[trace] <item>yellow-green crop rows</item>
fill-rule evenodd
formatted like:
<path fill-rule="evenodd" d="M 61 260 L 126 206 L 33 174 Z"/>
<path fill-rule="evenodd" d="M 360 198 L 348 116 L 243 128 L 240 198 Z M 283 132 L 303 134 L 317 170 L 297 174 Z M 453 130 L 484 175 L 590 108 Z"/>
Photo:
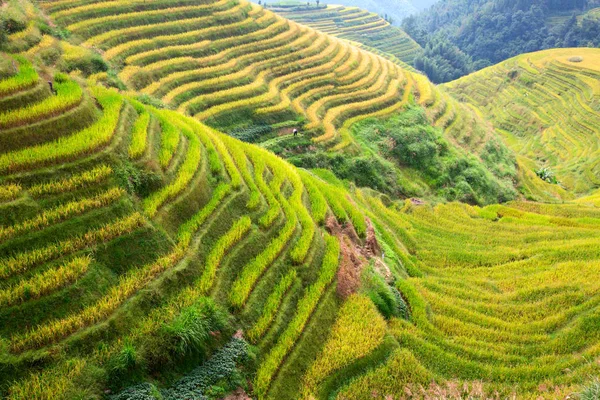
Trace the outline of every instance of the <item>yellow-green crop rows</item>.
<path fill-rule="evenodd" d="M 62 128 L 58 138 L 39 136 L 32 145 L 20 144 L 0 152 L 5 167 L 1 176 L 0 265 L 0 310 L 3 365 L 12 365 L 17 358 L 33 360 L 51 350 L 63 354 L 49 363 L 40 376 L 23 367 L 6 388 L 7 398 L 48 398 L 60 394 L 64 383 L 61 372 L 79 346 L 102 343 L 109 355 L 117 351 L 124 338 L 138 339 L 158 330 L 177 315 L 183 306 L 211 294 L 225 305 L 232 306 L 244 315 L 264 306 L 269 313 L 246 320 L 249 336 L 264 347 L 264 358 L 269 360 L 260 380 L 265 395 L 281 364 L 285 364 L 285 354 L 293 350 L 321 298 L 328 294 L 338 266 L 339 238 L 326 233 L 322 225 L 330 207 L 325 201 L 342 192 L 309 173 L 299 171 L 268 151 L 231 139 L 193 119 L 171 111 L 155 109 L 101 87 L 73 80 L 82 96 L 92 100 L 95 118 L 79 130 L 70 123 L 70 108 L 22 121 L 20 128 L 33 128 L 47 119 Z M 168 301 L 157 303 L 147 319 L 132 321 L 126 316 L 141 307 L 144 289 L 165 287 L 173 279 L 181 279 L 181 284 Z M 365 229 L 356 205 L 339 198 L 333 207 L 345 207 L 359 233 Z M 295 321 L 288 333 L 268 330 L 283 318 Z M 89 352 L 84 362 L 102 364 L 106 353 Z M 58 95 L 50 94 L 22 107 L 29 110 Z M 9 97 L 32 88 L 35 82 L 6 91 Z M 280 307 L 288 308 L 298 301 L 298 313 L 279 315 Z M 106 322 L 123 318 L 129 322 L 117 328 L 109 328 Z M 276 286 L 271 281 L 274 273 L 286 275 Z M 16 58 L 25 70 L 30 66 L 23 58 Z M 0 130 L 0 135 L 11 135 L 11 128 Z M 321 202 L 310 207 L 308 196 Z M 306 268 L 316 271 L 310 274 L 296 272 Z M 142 186 L 154 176 L 154 186 Z M 169 163 L 161 162 L 164 153 L 169 155 Z M 261 338 L 267 334 L 269 338 L 263 345 Z M 19 107 L 6 113 L 20 113 Z M 275 337 L 279 344 L 271 349 Z"/>
<path fill-rule="evenodd" d="M 42 4 L 55 21 L 65 27 L 87 47 L 95 48 L 120 69 L 119 77 L 131 88 L 160 99 L 180 111 L 210 124 L 214 119 L 236 111 L 250 109 L 275 122 L 293 113 L 308 116 L 309 124 L 323 130 L 318 142 L 338 142 L 340 136 L 338 132 L 346 119 L 353 117 L 355 121 L 375 111 L 392 110 L 391 105 L 402 100 L 402 88 L 412 79 L 411 74 L 394 63 L 369 51 L 359 50 L 332 36 L 322 35 L 301 25 L 285 20 L 269 11 L 242 0 L 193 3 L 185 1 L 173 3 L 165 1 L 124 3 L 120 1 L 95 3 L 60 0 Z M 350 25 L 345 30 L 357 32 L 353 23 L 359 24 L 374 37 L 395 35 L 383 49 L 400 58 L 413 57 L 419 47 L 403 33 L 378 17 L 353 9 L 335 9 L 347 17 Z M 160 159 L 162 167 L 167 167 L 176 148 L 180 145 L 175 131 L 162 137 L 166 145 Z M 137 137 L 141 137 L 146 117 L 136 125 Z M 134 142 L 131 154 L 140 153 L 141 147 Z M 169 133 L 174 129 L 161 121 L 161 127 Z M 306 86 L 312 88 L 309 96 L 305 91 Z"/>
<path fill-rule="evenodd" d="M 206 330 L 207 348 L 221 343 L 236 332 L 256 344 L 256 358 L 248 367 L 253 396 L 259 399 L 316 398 L 358 399 L 461 391 L 462 395 L 552 399 L 573 394 L 585 380 L 600 373 L 600 288 L 597 277 L 600 264 L 600 205 L 598 185 L 598 51 L 579 49 L 579 63 L 568 62 L 573 53 L 542 53 L 515 60 L 515 74 L 502 66 L 482 71 L 486 78 L 438 90 L 424 77 L 341 39 L 286 20 L 245 0 L 195 1 L 56 0 L 39 4 L 58 23 L 86 46 L 99 49 L 130 90 L 122 92 L 95 84 L 105 74 L 86 81 L 79 73 L 55 76 L 56 94 L 50 92 L 46 81 L 51 67 L 40 67 L 32 55 L 2 55 L 12 69 L 0 79 L 0 390 L 0 396 L 10 399 L 102 398 L 108 385 L 120 388 L 151 376 L 156 382 L 178 355 L 164 349 L 176 339 L 164 339 L 203 304 L 212 304 L 227 315 L 227 327 Z M 312 146 L 331 145 L 332 150 L 358 151 L 349 128 L 360 119 L 394 114 L 410 103 L 422 106 L 430 123 L 442 128 L 451 143 L 479 154 L 496 132 L 480 113 L 501 124 L 510 145 L 521 150 L 521 166 L 541 153 L 568 187 L 570 174 L 581 178 L 568 198 L 583 193 L 576 201 L 554 204 L 519 201 L 482 208 L 458 203 L 432 205 L 419 199 L 397 200 L 338 180 L 330 171 L 299 169 L 263 148 L 236 140 L 209 127 L 216 118 L 246 111 L 265 116 L 301 114 L 316 133 Z M 452 98 L 447 90 L 477 104 L 494 98 L 488 92 L 494 85 L 499 99 L 517 98 L 516 104 L 503 107 L 500 99 L 481 110 Z M 362 20 L 367 30 L 381 26 L 377 19 L 359 13 L 348 20 Z M 157 97 L 173 109 L 144 105 L 140 93 Z M 125 367 L 133 381 L 120 383 L 118 362 L 136 359 Z M 179 349 L 190 342 L 185 331 Z M 535 194 L 548 188 L 537 182 Z"/>
<path fill-rule="evenodd" d="M 275 4 L 271 9 L 281 16 L 323 32 L 364 45 L 369 49 L 373 49 L 392 56 L 409 65 L 423 52 L 422 48 L 400 28 L 393 26 L 378 15 L 356 7 L 347 7 L 339 5 L 328 5 L 320 7 L 310 6 Z"/>
<path fill-rule="evenodd" d="M 507 144 L 523 158 L 523 170 L 550 168 L 563 188 L 576 195 L 582 195 L 600 187 L 600 121 L 599 106 L 600 102 L 599 69 L 600 52 L 596 49 L 558 49 L 523 55 L 445 85 L 448 90 L 462 100 L 477 105 L 505 136 Z M 540 183 L 530 178 L 523 178 L 530 193 L 550 193 L 545 196 L 549 199 L 554 197 L 548 187 L 539 188 Z"/>

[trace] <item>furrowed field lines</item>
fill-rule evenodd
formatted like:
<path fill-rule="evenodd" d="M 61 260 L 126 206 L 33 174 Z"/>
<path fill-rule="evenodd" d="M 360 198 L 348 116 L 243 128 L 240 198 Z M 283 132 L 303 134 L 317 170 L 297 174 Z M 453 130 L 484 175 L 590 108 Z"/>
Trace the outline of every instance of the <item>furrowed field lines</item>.
<path fill-rule="evenodd" d="M 296 279 L 297 275 L 296 270 L 293 269 L 279 280 L 273 291 L 267 299 L 260 317 L 247 333 L 250 340 L 254 342 L 258 341 L 267 330 L 271 324 L 277 312 L 286 293 L 290 288 Z"/>
<path fill-rule="evenodd" d="M 0 240 L 3 241 L 14 236 L 22 234 L 35 229 L 39 229 L 83 213 L 89 210 L 106 206 L 121 198 L 126 193 L 122 188 L 115 187 L 92 197 L 73 201 L 48 210 L 43 211 L 35 217 L 10 226 L 0 226 Z"/>
<path fill-rule="evenodd" d="M 45 99 L 39 103 L 23 108 L 12 110 L 4 113 L 0 113 L 0 129 L 6 129 L 34 122 L 40 119 L 48 118 L 62 113 L 78 104 L 82 98 L 83 92 L 80 86 L 75 82 L 65 77 L 58 78 L 58 75 L 55 79 L 56 96 L 52 96 Z"/>
<path fill-rule="evenodd" d="M 148 134 L 149 125 L 151 117 L 151 114 L 139 105 L 135 108 L 139 114 L 134 125 L 130 145 L 128 151 L 129 157 L 133 159 L 140 158 L 146 150 Z M 166 155 L 162 157 L 166 157 Z"/>
<path fill-rule="evenodd" d="M 70 159 L 82 154 L 88 153 L 109 142 L 116 129 L 123 100 L 115 91 L 94 87 L 90 90 L 96 97 L 104 112 L 101 118 L 92 125 L 68 137 L 62 137 L 53 142 L 29 148 L 0 155 L 0 172 L 10 172 L 30 168 L 36 165 Z"/>
<path fill-rule="evenodd" d="M 111 288 L 108 294 L 96 303 L 80 312 L 61 319 L 55 320 L 34 328 L 26 333 L 13 336 L 11 343 L 12 350 L 17 352 L 50 344 L 80 329 L 98 322 L 112 313 L 126 300 L 147 284 L 157 275 L 163 272 L 182 258 L 182 250 L 177 249 L 153 263 L 130 272 L 120 279 L 118 284 Z"/>
<path fill-rule="evenodd" d="M 209 16 L 187 18 L 182 18 L 178 20 L 152 24 L 127 27 L 120 29 L 111 30 L 89 38 L 83 43 L 87 46 L 97 46 L 103 48 L 113 47 L 131 40 L 141 38 L 146 38 L 160 35 L 164 33 L 178 33 L 185 32 L 187 28 L 195 27 L 197 29 L 202 26 L 209 26 L 214 22 L 217 17 L 222 16 L 234 15 L 245 6 L 239 5 L 232 7 L 228 7 L 229 0 L 222 0 L 214 4 L 213 13 Z M 170 13 L 163 13 L 163 17 L 167 17 Z M 180 16 L 185 17 L 185 15 Z"/>
<path fill-rule="evenodd" d="M 334 371 L 347 365 L 353 361 L 367 355 L 382 343 L 386 330 L 386 322 L 368 297 L 361 295 L 355 295 L 346 301 L 340 309 L 337 321 L 331 330 L 330 336 L 318 358 L 303 378 L 303 398 L 309 398 L 314 395 L 320 382 Z"/>
<path fill-rule="evenodd" d="M 266 356 L 259 368 L 255 380 L 255 391 L 261 398 L 265 396 L 273 379 L 285 357 L 291 350 L 307 324 L 310 317 L 327 287 L 332 281 L 337 270 L 340 249 L 339 244 L 336 238 L 326 234 L 326 250 L 319 275 L 316 282 L 306 289 L 304 296 L 300 300 L 296 309 L 296 313 L 284 331 L 271 351 Z"/>
<path fill-rule="evenodd" d="M 276 6 L 273 10 L 284 17 L 311 27 L 317 30 L 345 39 L 358 42 L 394 56 L 410 65 L 415 58 L 424 51 L 421 47 L 401 29 L 391 25 L 376 14 L 353 7 L 348 7 L 333 5 L 329 5 L 325 7 L 283 6 Z"/>
<path fill-rule="evenodd" d="M 243 217 L 234 223 L 233 225 L 226 234 L 220 237 L 209 254 L 206 261 L 204 270 L 199 282 L 200 290 L 205 293 L 209 292 L 211 288 L 219 266 L 226 252 L 230 250 L 235 244 L 241 240 L 243 236 L 247 233 L 251 226 L 251 219 L 248 217 Z"/>
<path fill-rule="evenodd" d="M 214 189 L 210 200 L 205 207 L 204 207 L 189 220 L 180 227 L 177 238 L 181 246 L 185 247 L 189 246 L 193 235 L 212 214 L 222 202 L 225 197 L 231 192 L 231 185 L 224 183 L 222 183 Z"/>
<path fill-rule="evenodd" d="M 75 280 L 86 272 L 92 260 L 89 256 L 84 257 L 77 257 L 70 261 L 55 269 L 49 269 L 42 273 L 36 275 L 30 279 L 21 281 L 16 284 L 5 289 L 0 289 L 0 307 L 6 307 L 30 299 L 34 299 L 58 289 L 66 285 Z"/>
<path fill-rule="evenodd" d="M 78 189 L 94 183 L 98 183 L 105 180 L 112 175 L 113 169 L 109 166 L 104 164 L 62 180 L 57 180 L 38 184 L 27 188 L 27 192 L 34 197 L 62 193 Z"/>
<path fill-rule="evenodd" d="M 181 133 L 173 123 L 169 119 L 164 112 L 160 112 L 158 117 L 161 125 L 161 141 L 159 155 L 159 162 L 163 169 L 166 169 L 169 165 L 180 143 L 181 137 Z"/>
<path fill-rule="evenodd" d="M 201 156 L 201 145 L 198 136 L 190 129 L 186 127 L 182 127 L 183 134 L 188 140 L 188 145 L 184 160 L 178 170 L 175 178 L 173 181 L 144 200 L 144 209 L 151 217 L 155 215 L 159 207 L 169 200 L 176 196 L 185 189 L 199 168 Z"/>
<path fill-rule="evenodd" d="M 393 109 L 391 102 L 397 101 L 390 86 L 398 84 L 393 79 L 401 76 L 399 67 L 381 58 L 277 17 L 273 13 L 245 2 L 223 1 L 207 4 L 193 4 L 183 1 L 169 7 L 165 2 L 149 5 L 142 3 L 131 5 L 115 2 L 99 4 L 80 4 L 80 10 L 68 11 L 59 6 L 55 17 L 68 21 L 74 32 L 85 32 L 87 45 L 99 46 L 105 50 L 104 57 L 125 65 L 120 77 L 134 87 L 159 98 L 182 111 L 209 123 L 222 114 L 240 108 L 255 110 L 266 117 L 293 110 L 308 117 L 312 125 L 325 127 L 326 133 L 317 140 L 322 143 L 333 141 L 339 136 L 337 130 L 349 116 L 354 118 L 361 108 L 369 107 L 369 114 L 381 109 Z M 391 32 L 396 30 L 377 17 L 358 10 L 347 10 L 342 7 L 330 10 L 348 20 L 342 29 L 369 32 L 378 25 Z M 165 145 L 162 151 L 161 164 L 165 169 L 179 143 L 172 131 L 163 127 L 166 132 L 162 137 Z M 136 131 L 141 131 L 147 117 L 143 115 L 136 126 Z M 204 17 L 184 13 L 213 13 Z M 354 105 L 340 106 L 351 101 Z M 154 22 L 161 16 L 161 22 Z"/>
<path fill-rule="evenodd" d="M 254 166 L 254 177 L 257 186 L 261 193 L 263 194 L 268 205 L 268 210 L 263 214 L 259 220 L 259 224 L 263 229 L 267 229 L 274 223 L 276 218 L 280 215 L 281 209 L 281 205 L 273 193 L 279 192 L 282 182 L 283 184 L 284 177 L 279 169 L 275 169 L 273 172 L 273 177 L 269 186 L 264 179 L 264 175 L 266 171 L 266 166 L 264 158 L 256 152 L 249 152 Z"/>
<path fill-rule="evenodd" d="M 286 219 L 285 224 L 282 228 L 278 236 L 268 243 L 265 250 L 262 252 L 249 263 L 245 265 L 240 275 L 234 282 L 229 298 L 232 305 L 240 309 L 246 302 L 257 281 L 263 273 L 275 260 L 282 252 L 296 230 L 297 218 L 296 214 L 283 195 L 279 194 L 277 196 Z"/>
<path fill-rule="evenodd" d="M 594 337 L 590 330 L 591 320 L 577 318 L 578 315 L 595 315 L 600 304 L 591 294 L 597 290 L 597 284 L 588 278 L 597 264 L 599 255 L 592 245 L 599 233 L 594 209 L 563 206 L 528 207 L 536 213 L 520 211 L 510 205 L 479 209 L 463 205 L 451 204 L 433 208 L 412 206 L 403 212 L 385 211 L 402 225 L 413 241 L 419 258 L 427 267 L 425 276 L 399 282 L 399 288 L 412 306 L 416 331 L 405 323 L 397 325 L 394 335 L 412 352 L 416 360 L 433 374 L 462 379 L 473 379 L 481 374 L 487 374 L 505 390 L 518 381 L 525 392 L 536 390 L 540 378 L 552 384 L 573 384 L 573 376 L 566 377 L 559 371 L 567 364 L 571 370 L 586 370 L 589 365 L 574 354 L 579 352 L 593 358 L 599 351 L 587 341 Z M 578 225 L 572 218 L 579 214 L 590 224 Z M 424 312 L 424 304 L 433 312 L 429 317 Z"/>
<path fill-rule="evenodd" d="M 254 178 L 250 172 L 248 166 L 248 160 L 243 150 L 230 139 L 224 136 L 223 139 L 228 146 L 228 148 L 239 171 L 250 191 L 249 198 L 246 206 L 251 210 L 255 209 L 260 205 L 261 199 L 261 194 L 257 185 L 254 181 Z"/>
<path fill-rule="evenodd" d="M 15 274 L 24 272 L 29 269 L 37 265 L 72 253 L 100 243 L 106 242 L 124 234 L 128 233 L 144 225 L 145 221 L 142 215 L 137 212 L 131 215 L 103 226 L 96 230 L 90 230 L 83 235 L 75 237 L 59 242 L 51 244 L 45 247 L 37 248 L 0 260 L 0 277 L 7 278 Z"/>
<path fill-rule="evenodd" d="M 589 74 L 597 77 L 600 73 L 592 63 L 597 57 L 597 49 L 561 49 L 523 55 L 448 84 L 448 89 L 460 99 L 468 100 L 481 108 L 486 116 L 500 128 L 513 149 L 528 160 L 522 163 L 535 164 L 538 171 L 547 166 L 555 174 L 560 184 L 577 195 L 583 195 L 599 186 L 597 160 L 600 149 L 598 125 L 600 120 L 592 105 L 598 101 L 598 93 L 593 82 L 588 79 Z M 515 77 L 506 85 L 502 78 L 508 74 Z M 531 196 L 543 198 L 544 194 L 532 192 Z M 581 62 L 576 63 L 570 60 L 580 58 Z M 537 190 L 535 185 L 530 185 L 531 190 Z M 553 197 L 560 196 L 558 189 Z M 485 80 L 487 85 L 480 84 Z"/>

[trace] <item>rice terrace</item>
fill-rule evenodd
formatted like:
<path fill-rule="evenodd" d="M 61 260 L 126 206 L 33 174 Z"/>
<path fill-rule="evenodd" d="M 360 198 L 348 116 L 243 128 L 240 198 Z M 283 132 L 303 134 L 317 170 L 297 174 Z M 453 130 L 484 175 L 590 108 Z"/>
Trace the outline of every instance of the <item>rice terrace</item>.
<path fill-rule="evenodd" d="M 588 35 L 600 34 L 600 3 L 595 0 L 566 1 L 559 7 L 551 0 L 525 0 L 517 5 L 495 0 L 480 9 L 476 0 L 439 0 L 421 15 L 441 23 L 467 12 L 470 23 L 509 6 L 511 12 L 540 14 L 540 25 L 553 21 L 547 38 L 522 39 L 523 29 L 511 31 L 524 50 L 514 57 L 504 48 L 501 63 L 486 63 L 467 51 L 449 29 L 443 38 L 408 20 L 398 21 L 352 4 L 228 0 L 0 0 L 0 398 L 13 400 L 340 399 L 600 399 L 600 47 Z M 448 68 L 467 58 L 472 72 L 444 84 L 434 84 L 426 71 Z M 564 47 L 548 40 L 564 35 Z M 393 7 L 393 2 L 379 1 L 378 6 Z M 464 23 L 460 35 L 472 28 Z"/>

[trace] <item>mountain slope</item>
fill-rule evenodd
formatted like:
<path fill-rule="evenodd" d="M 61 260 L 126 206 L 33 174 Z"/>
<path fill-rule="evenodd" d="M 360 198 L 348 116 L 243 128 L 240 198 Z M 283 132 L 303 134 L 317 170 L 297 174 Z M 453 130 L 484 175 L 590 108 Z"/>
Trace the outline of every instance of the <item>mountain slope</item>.
<path fill-rule="evenodd" d="M 448 90 L 458 98 L 478 106 L 484 113 L 505 135 L 507 144 L 521 156 L 523 179 L 528 194 L 534 197 L 539 180 L 526 178 L 544 167 L 549 168 L 569 194 L 582 195 L 600 187 L 600 115 L 600 92 L 598 88 L 600 49 L 557 49 L 519 56 L 445 85 Z M 540 192 L 558 192 L 560 197 L 569 196 L 556 185 L 551 185 Z"/>
<path fill-rule="evenodd" d="M 219 339 L 187 339 L 176 328 L 186 314 L 200 313 L 223 336 L 231 332 L 219 309 L 206 296 L 211 295 L 216 303 L 236 310 L 238 327 L 252 328 L 279 275 L 293 273 L 288 296 L 277 304 L 287 310 L 299 301 L 299 311 L 278 316 L 277 325 L 291 321 L 304 326 L 330 286 L 337 270 L 340 232 L 331 237 L 320 226 L 333 208 L 340 221 L 354 219 L 359 236 L 366 235 L 366 221 L 341 188 L 335 188 L 309 173 L 299 171 L 265 150 L 239 142 L 175 112 L 150 108 L 99 86 L 86 86 L 58 74 L 54 81 L 58 94 L 52 96 L 34 68 L 26 59 L 17 57 L 18 71 L 0 82 L 1 100 L 16 107 L 2 115 L 5 122 L 0 137 L 7 140 L 25 132 L 33 134 L 28 142 L 13 143 L 11 150 L 3 146 L 0 156 L 1 185 L 0 266 L 3 279 L 0 296 L 2 346 L 0 388 L 11 398 L 70 398 L 76 394 L 96 397 L 98 377 L 92 379 L 94 367 L 107 368 L 118 361 L 125 344 L 136 348 L 138 362 L 144 361 L 144 370 L 162 374 L 207 352 L 193 346 L 219 344 Z M 263 348 L 270 365 L 279 366 L 302 330 L 287 333 L 273 332 Z M 266 392 L 276 371 L 266 367 L 256 391 Z M 250 334 L 257 343 L 271 326 L 271 320 L 261 321 Z M 62 95 L 65 84 L 79 94 L 78 101 L 68 106 Z M 30 377 L 29 372 L 43 359 L 44 372 Z M 82 125 L 73 124 L 86 109 L 91 116 Z M 289 350 L 270 352 L 270 346 L 285 346 Z M 117 388 L 127 381 L 104 382 Z M 278 315 L 278 307 L 272 309 L 271 319 Z M 39 376 L 44 380 L 38 385 L 31 385 Z M 93 351 L 99 344 L 105 346 L 101 352 Z M 115 371 L 126 375 L 127 369 Z"/>
<path fill-rule="evenodd" d="M 382 57 L 356 47 L 347 42 L 284 19 L 265 9 L 242 0 L 209 2 L 200 4 L 140 1 L 125 5 L 120 2 L 89 3 L 79 0 L 43 3 L 45 8 L 58 25 L 69 32 L 71 42 L 99 51 L 118 73 L 123 86 L 154 98 L 217 129 L 259 142 L 269 139 L 276 140 L 279 154 L 295 153 L 295 165 L 308 166 L 315 153 L 327 167 L 336 164 L 336 157 L 346 159 L 361 152 L 360 142 L 353 137 L 350 125 L 370 117 L 385 117 L 411 106 L 422 108 L 427 118 L 423 124 L 436 127 L 448 143 L 438 145 L 440 153 L 448 148 L 452 158 L 446 168 L 457 171 L 448 182 L 421 176 L 420 171 L 376 152 L 370 152 L 366 162 L 370 167 L 363 168 L 365 159 L 355 160 L 348 167 L 339 165 L 336 175 L 346 178 L 385 168 L 386 184 L 371 187 L 397 195 L 455 199 L 466 198 L 482 204 L 514 197 L 512 174 L 514 161 L 495 137 L 493 129 L 472 110 L 459 104 L 430 84 L 423 76 L 413 73 Z M 499 156 L 494 162 L 486 158 L 485 146 L 497 147 Z M 301 139 L 292 137 L 290 128 L 303 126 Z M 476 169 L 477 185 L 471 185 L 465 176 Z M 107 82 L 115 79 L 108 74 L 99 74 L 96 79 Z M 367 176 L 362 176 L 362 181 L 374 181 Z M 261 137 L 264 132 L 271 133 L 267 138 Z M 274 137 L 281 133 L 288 133 L 283 137 Z M 448 191 L 447 186 L 459 188 Z"/>
<path fill-rule="evenodd" d="M 573 392 L 584 376 L 598 372 L 597 358 L 597 280 L 591 279 L 597 268 L 599 209 L 582 204 L 549 205 L 519 202 L 482 208 L 455 203 L 433 207 L 410 201 L 394 203 L 368 190 L 348 190 L 329 173 L 301 171 L 264 150 L 232 139 L 178 113 L 147 107 L 112 90 L 81 83 L 80 102 L 58 109 L 45 100 L 56 98 L 38 87 L 39 79 L 26 60 L 17 58 L 19 69 L 0 82 L 1 99 L 16 105 L 17 99 L 30 98 L 7 114 L 15 127 L 0 131 L 3 137 L 14 135 L 15 128 L 37 132 L 33 141 L 0 154 L 2 200 L 0 317 L 2 321 L 1 391 L 9 399 L 99 398 L 106 387 L 116 390 L 151 376 L 160 389 L 148 384 L 132 386 L 120 395 L 171 399 L 208 394 L 206 382 L 218 383 L 210 372 L 219 362 L 238 363 L 254 371 L 253 394 L 259 398 L 364 398 L 364 393 L 387 395 L 415 391 L 421 383 L 430 394 L 465 386 L 470 393 L 516 393 L 521 397 Z M 259 347 L 255 370 L 239 354 L 245 347 L 241 334 L 227 343 L 227 338 L 238 328 Z M 73 112 L 89 98 L 94 99 L 86 127 L 73 127 Z M 60 98 L 71 78 L 59 77 L 55 83 Z M 63 127 L 55 138 L 40 129 L 46 124 Z M 211 333 L 200 339 L 190 335 L 205 324 Z M 213 358 L 198 371 L 189 368 L 211 354 Z M 433 377 L 441 386 L 429 385 Z"/>
<path fill-rule="evenodd" d="M 283 17 L 335 36 L 363 44 L 372 50 L 386 53 L 408 64 L 412 64 L 414 58 L 422 52 L 420 46 L 399 28 L 391 25 L 379 15 L 362 10 L 358 8 L 335 5 L 328 5 L 324 7 L 306 7 L 298 5 L 287 6 L 282 4 L 270 8 Z"/>
<path fill-rule="evenodd" d="M 418 10 L 413 5 L 410 0 L 346 0 L 340 3 L 345 6 L 358 7 L 378 14 L 382 17 L 387 16 L 391 23 L 399 26 L 403 19 L 411 15 L 416 14 Z"/>
<path fill-rule="evenodd" d="M 120 85 L 112 69 L 82 79 L 83 71 L 61 74 L 56 69 L 79 65 L 109 68 L 90 50 L 46 34 L 38 44 L 22 55 L 0 54 L 0 277 L 0 395 L 9 399 L 142 399 L 221 398 L 242 386 L 258 399 L 384 397 L 425 391 L 427 395 L 514 396 L 532 398 L 572 395 L 589 376 L 599 374 L 597 268 L 600 219 L 598 192 L 560 205 L 520 202 L 480 207 L 457 203 L 431 205 L 420 199 L 401 200 L 337 179 L 329 170 L 300 170 L 261 147 L 238 141 L 187 115 L 138 102 L 161 104 L 122 85 L 122 92 L 95 84 Z M 481 181 L 479 162 L 485 161 L 502 175 L 504 146 L 496 145 L 495 132 L 471 106 L 460 103 L 421 76 L 397 69 L 405 78 L 401 102 L 380 110 L 391 118 L 346 119 L 346 146 L 324 148 L 349 159 L 364 150 L 396 157 L 414 182 L 447 172 L 461 171 L 460 188 Z M 76 13 L 106 14 L 84 28 L 86 32 L 135 21 L 145 30 L 162 29 L 153 18 L 175 19 L 219 4 L 130 15 L 122 10 L 183 5 L 166 2 L 112 2 L 87 4 Z M 230 25 L 203 26 L 216 20 L 212 17 L 191 23 L 191 28 L 232 29 L 223 35 L 241 39 Z M 233 97 L 222 103 L 230 118 L 245 119 Z M 586 67 L 596 59 L 584 54 L 578 79 L 591 83 Z M 155 48 L 151 55 L 171 60 L 174 52 L 190 49 Z M 392 70 L 397 67 L 350 46 L 350 50 Z M 127 28 L 113 37 L 119 42 L 137 29 Z M 190 28 L 177 19 L 174 35 Z M 69 7 L 72 0 L 62 0 L 45 6 Z M 446 191 L 456 182 L 434 182 Z M 573 114 L 581 125 L 590 116 Z M 588 99 L 596 97 L 577 83 Z M 473 148 L 481 158 L 467 154 Z M 552 89 L 564 87 L 552 81 Z"/>

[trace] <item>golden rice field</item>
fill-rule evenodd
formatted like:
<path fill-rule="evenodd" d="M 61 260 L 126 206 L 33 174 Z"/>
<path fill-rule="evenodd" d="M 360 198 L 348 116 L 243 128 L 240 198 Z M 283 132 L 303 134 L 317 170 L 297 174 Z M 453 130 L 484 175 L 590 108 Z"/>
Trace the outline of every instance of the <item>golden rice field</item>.
<path fill-rule="evenodd" d="M 296 5 L 274 4 L 269 9 L 288 19 L 340 38 L 346 39 L 375 52 L 382 52 L 383 56 L 388 55 L 408 65 L 412 64 L 413 60 L 423 52 L 422 47 L 401 29 L 392 25 L 377 14 L 368 12 L 357 7 L 349 7 L 329 4 L 321 7 Z"/>
<path fill-rule="evenodd" d="M 69 42 L 45 34 L 25 52 L 0 55 L 0 393 L 2 399 L 219 399 L 238 389 L 257 399 L 304 399 L 499 398 L 540 399 L 573 398 L 600 374 L 600 207 L 598 136 L 598 50 L 564 49 L 525 55 L 439 88 L 422 76 L 349 42 L 290 21 L 243 0 L 196 1 L 182 0 L 53 0 L 39 4 L 53 22 L 71 32 Z M 477 159 L 499 132 L 518 156 L 523 196 L 513 201 L 481 207 L 461 203 L 391 197 L 338 179 L 330 170 L 298 168 L 260 146 L 242 142 L 215 129 L 218 119 L 250 114 L 276 120 L 302 115 L 314 145 L 352 157 L 363 150 L 352 127 L 363 120 L 399 115 L 410 108 L 422 107 L 426 118 L 455 147 Z M 95 52 L 116 69 L 86 77 L 83 72 L 57 73 L 54 67 L 67 58 L 77 59 Z M 544 165 L 556 173 L 559 184 L 544 182 L 532 171 Z M 57 47 L 63 50 L 55 64 L 43 63 L 40 54 Z M 174 109 L 156 107 L 141 94 L 151 95 Z M 108 88 L 114 70 L 126 87 Z"/>
<path fill-rule="evenodd" d="M 447 90 L 463 101 L 478 106 L 486 116 L 505 135 L 505 142 L 520 156 L 524 171 L 547 167 L 553 171 L 561 185 L 555 189 L 551 187 L 539 188 L 540 180 L 525 176 L 522 182 L 535 199 L 535 193 L 543 193 L 543 199 L 567 198 L 584 195 L 600 187 L 600 50 L 581 48 L 576 49 L 557 49 L 522 55 L 455 81 L 444 85 Z"/>
<path fill-rule="evenodd" d="M 433 88 L 426 78 L 401 67 L 392 61 L 332 36 L 321 34 L 311 28 L 282 18 L 270 11 L 243 0 L 223 0 L 210 2 L 166 1 L 124 3 L 117 1 L 92 3 L 79 0 L 44 1 L 43 8 L 56 22 L 67 29 L 83 46 L 100 51 L 104 58 L 120 68 L 119 76 L 130 89 L 155 97 L 177 110 L 209 124 L 228 119 L 235 113 L 249 112 L 270 123 L 294 122 L 298 114 L 305 119 L 307 127 L 318 130 L 314 140 L 341 149 L 354 142 L 344 124 L 348 121 L 355 122 L 373 115 L 384 116 L 399 110 L 411 97 L 430 110 L 431 122 L 447 130 L 448 135 L 457 138 L 457 143 L 474 151 L 490 137 L 491 129 L 481 122 L 475 113 Z M 336 12 L 353 14 L 357 19 L 373 17 L 360 10 L 335 8 Z M 392 32 L 407 41 L 402 32 L 384 22 L 382 36 Z M 382 48 L 384 52 L 394 54 L 395 50 Z"/>

